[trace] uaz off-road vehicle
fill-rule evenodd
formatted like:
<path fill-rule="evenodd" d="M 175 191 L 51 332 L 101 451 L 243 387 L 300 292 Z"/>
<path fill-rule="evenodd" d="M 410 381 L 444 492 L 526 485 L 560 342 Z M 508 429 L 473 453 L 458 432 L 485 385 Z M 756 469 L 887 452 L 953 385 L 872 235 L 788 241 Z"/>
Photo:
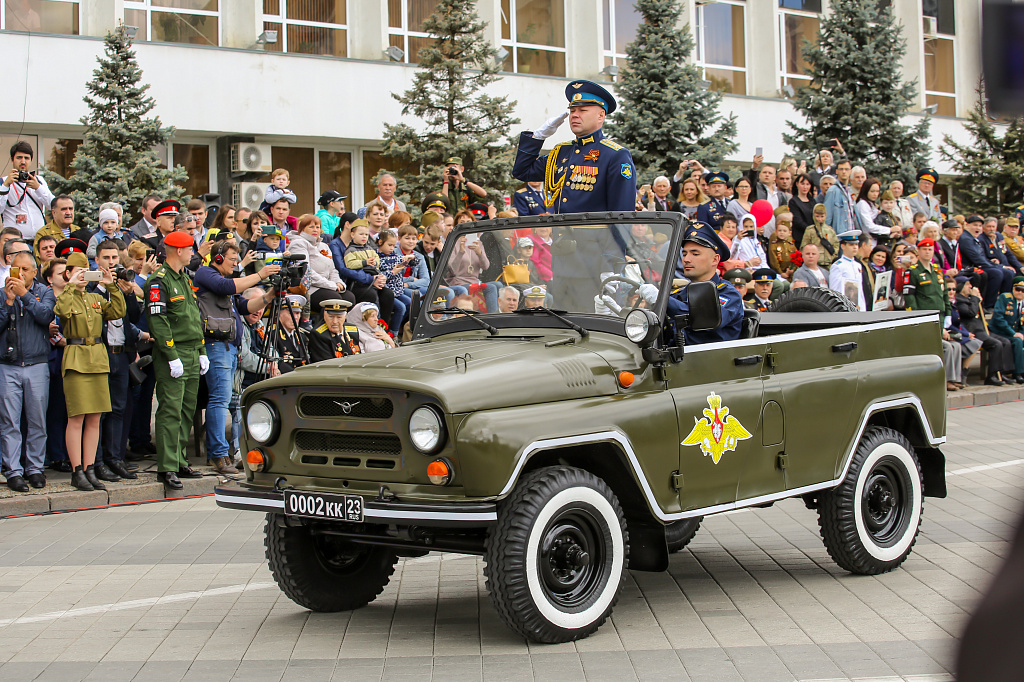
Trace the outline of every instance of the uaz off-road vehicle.
<path fill-rule="evenodd" d="M 326 361 L 253 385 L 243 396 L 246 482 L 216 490 L 219 506 L 266 512 L 266 547 L 271 570 L 282 590 L 298 604 L 318 612 L 361 608 L 387 586 L 398 559 L 438 550 L 483 555 L 490 596 L 503 622 L 523 636 L 542 643 L 575 640 L 594 632 L 612 612 L 626 569 L 658 571 L 693 537 L 703 516 L 799 496 L 818 513 L 823 543 L 839 566 L 858 574 L 892 571 L 908 556 L 919 532 L 924 496 L 944 496 L 945 393 L 938 314 L 923 312 L 857 313 L 843 297 L 820 288 L 792 291 L 769 313 L 747 312 L 739 340 L 684 346 L 682 330 L 714 329 L 720 324 L 720 302 L 713 282 L 689 285 L 689 315 L 666 319 L 686 220 L 676 212 L 525 217 L 472 224 L 451 234 L 424 303 L 413 302 L 414 340 L 396 349 Z M 500 259 L 515 237 L 532 233 L 545 243 L 550 232 L 550 279 L 545 297 L 502 297 L 499 310 L 485 310 L 485 298 L 452 308 L 440 286 L 453 266 L 479 250 Z"/>

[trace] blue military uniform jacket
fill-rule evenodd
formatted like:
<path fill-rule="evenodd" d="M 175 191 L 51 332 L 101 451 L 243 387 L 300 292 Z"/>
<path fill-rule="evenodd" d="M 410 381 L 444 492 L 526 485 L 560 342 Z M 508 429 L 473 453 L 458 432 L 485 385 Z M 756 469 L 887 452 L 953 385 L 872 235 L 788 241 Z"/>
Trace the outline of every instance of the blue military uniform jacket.
<path fill-rule="evenodd" d="M 1015 256 L 1007 249 L 1003 236 L 996 232 L 994 235 L 995 240 L 994 244 L 988 236 L 983 234 L 978 238 L 983 248 L 987 259 L 995 259 L 1002 265 L 1013 267 L 1016 271 L 1020 271 L 1021 265 Z"/>
<path fill-rule="evenodd" d="M 708 199 L 710 200 L 698 206 L 694 216 L 694 220 L 706 223 L 717 231 L 721 229 L 722 220 L 727 214 L 726 208 L 727 202 L 721 199 Z"/>
<path fill-rule="evenodd" d="M 1002 293 L 997 299 L 994 307 L 990 325 L 991 331 L 1006 338 L 1011 338 L 1014 334 L 1024 332 L 1024 301 L 1018 301 L 1014 298 L 1012 293 Z"/>
<path fill-rule="evenodd" d="M 722 310 L 722 322 L 716 330 L 698 332 L 685 330 L 685 338 L 687 345 L 710 343 L 738 339 L 741 332 L 744 313 L 744 305 L 738 291 L 730 284 L 721 279 L 717 273 L 710 279 L 716 286 Z M 687 289 L 685 287 L 669 297 L 667 310 L 669 317 L 688 313 Z"/>
<path fill-rule="evenodd" d="M 516 191 L 512 196 L 512 206 L 517 212 L 518 216 L 539 215 L 549 212 L 545 205 L 543 192 L 527 186 Z"/>
<path fill-rule="evenodd" d="M 600 128 L 592 134 L 559 144 L 549 153 L 541 154 L 543 141 L 532 137 L 532 132 L 522 132 L 512 173 L 515 178 L 527 182 L 543 181 L 545 191 L 553 201 L 547 212 L 555 214 L 606 211 L 634 211 L 636 207 L 636 187 L 635 169 L 630 152 L 624 147 L 606 138 Z"/>

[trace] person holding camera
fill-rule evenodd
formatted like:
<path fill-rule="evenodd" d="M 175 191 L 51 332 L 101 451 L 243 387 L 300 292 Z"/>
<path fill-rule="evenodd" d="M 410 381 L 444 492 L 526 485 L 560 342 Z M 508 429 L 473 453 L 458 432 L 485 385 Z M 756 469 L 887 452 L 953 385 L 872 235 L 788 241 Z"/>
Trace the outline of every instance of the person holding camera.
<path fill-rule="evenodd" d="M 54 198 L 44 179 L 34 171 L 28 171 L 34 156 L 33 147 L 27 141 L 18 141 L 10 147 L 10 154 L 12 169 L 4 179 L 0 191 L 0 213 L 5 227 L 14 227 L 20 230 L 23 238 L 32 240 L 37 232 L 46 224 L 45 211 Z"/>
<path fill-rule="evenodd" d="M 111 411 L 108 374 L 110 369 L 103 336 L 103 322 L 125 318 L 126 304 L 120 289 L 115 286 L 112 272 L 105 268 L 90 272 L 87 256 L 78 250 L 69 255 L 64 276 L 68 283 L 56 301 L 54 313 L 60 320 L 67 345 L 62 360 L 62 373 L 68 418 L 64 440 L 73 469 L 71 482 L 77 489 L 86 491 L 107 489 L 97 477 L 94 468 L 99 442 L 101 414 Z M 97 293 L 86 291 L 87 283 L 97 281 L 104 285 L 109 299 Z"/>
<path fill-rule="evenodd" d="M 467 180 L 464 175 L 465 168 L 462 162 L 462 157 L 452 156 L 447 159 L 442 174 L 442 194 L 449 197 L 454 211 L 460 208 L 466 208 L 477 199 L 470 197 L 470 191 L 477 197 L 486 197 L 486 191 L 478 185 Z"/>

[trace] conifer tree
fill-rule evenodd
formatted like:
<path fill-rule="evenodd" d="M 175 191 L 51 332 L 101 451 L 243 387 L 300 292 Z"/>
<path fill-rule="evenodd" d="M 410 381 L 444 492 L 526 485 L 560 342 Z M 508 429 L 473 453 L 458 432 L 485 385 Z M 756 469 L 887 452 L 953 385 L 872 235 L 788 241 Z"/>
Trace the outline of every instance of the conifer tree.
<path fill-rule="evenodd" d="M 916 82 L 903 83 L 900 69 L 906 45 L 901 26 L 894 19 L 891 4 L 858 0 L 831 0 L 828 11 L 821 23 L 818 41 L 815 45 L 805 44 L 803 54 L 811 69 L 812 84 L 797 91 L 792 104 L 806 119 L 806 126 L 790 121 L 791 134 L 783 134 L 783 140 L 811 163 L 818 150 L 831 146 L 831 138 L 838 138 L 852 162 L 865 167 L 867 174 L 885 180 L 899 178 L 912 187 L 916 169 L 928 163 L 927 145 L 929 122 L 927 116 L 911 128 L 899 120 L 917 101 Z"/>
<path fill-rule="evenodd" d="M 619 108 L 605 125 L 606 133 L 629 149 L 643 181 L 650 182 L 654 176 L 674 171 L 683 159 L 696 159 L 708 168 L 715 168 L 726 155 L 735 151 L 736 119 L 734 115 L 724 118 L 719 114 L 722 93 L 702 89 L 700 70 L 688 60 L 695 46 L 688 25 L 680 32 L 678 23 L 682 8 L 678 0 L 636 0 L 635 6 L 645 20 L 638 27 L 636 38 L 625 47 L 629 62 L 620 72 L 617 92 Z"/>
<path fill-rule="evenodd" d="M 517 103 L 506 98 L 487 95 L 481 90 L 498 79 L 499 66 L 496 51 L 484 36 L 485 23 L 477 16 L 474 0 L 439 0 L 433 14 L 424 22 L 423 30 L 433 37 L 433 43 L 419 50 L 419 67 L 412 86 L 402 94 L 392 94 L 402 105 L 402 115 L 411 115 L 422 121 L 423 129 L 416 129 L 405 123 L 385 124 L 383 154 L 393 162 L 402 195 L 417 205 L 427 193 L 441 189 L 443 163 L 450 156 L 462 157 L 467 178 L 493 194 L 492 200 L 516 185 L 510 174 L 515 148 L 508 139 L 510 126 L 520 121 L 510 114 Z"/>
<path fill-rule="evenodd" d="M 941 157 L 951 164 L 957 176 L 951 181 L 956 195 L 958 211 L 991 215 L 1010 212 L 1020 204 L 1024 187 L 1024 122 L 1019 117 L 1011 120 L 1005 134 L 1000 135 L 993 121 L 988 116 L 983 82 L 978 84 L 976 103 L 963 126 L 971 135 L 971 142 L 967 144 L 956 143 L 949 135 L 943 135 L 943 146 L 940 150 Z"/>
<path fill-rule="evenodd" d="M 148 115 L 156 105 L 154 99 L 146 94 L 150 86 L 142 83 L 142 72 L 123 24 L 105 36 L 104 55 L 96 58 L 99 64 L 86 86 L 88 94 L 84 98 L 90 112 L 80 120 L 87 130 L 70 166 L 74 173 L 65 179 L 50 170 L 46 176 L 54 193 L 69 193 L 76 201 L 76 223 L 97 228 L 97 208 L 106 201 L 124 201 L 126 214 L 138 213 L 144 196 L 154 191 L 167 198 L 179 198 L 185 190 L 181 185 L 187 180 L 187 173 L 180 165 L 168 170 L 153 151 L 154 147 L 166 145 L 173 135 L 174 129 L 163 125 L 158 117 Z"/>

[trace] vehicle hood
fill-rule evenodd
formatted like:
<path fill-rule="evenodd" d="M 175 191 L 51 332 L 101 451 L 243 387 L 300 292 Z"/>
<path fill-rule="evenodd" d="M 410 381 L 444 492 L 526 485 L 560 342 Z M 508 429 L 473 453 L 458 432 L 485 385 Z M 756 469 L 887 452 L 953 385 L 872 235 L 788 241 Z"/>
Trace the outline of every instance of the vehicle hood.
<path fill-rule="evenodd" d="M 599 351 L 600 342 L 589 348 L 590 339 L 579 341 L 561 336 L 542 335 L 535 337 L 504 337 L 482 338 L 478 336 L 435 339 L 428 343 L 410 344 L 391 350 L 363 354 L 317 363 L 259 384 L 260 388 L 291 386 L 340 386 L 402 389 L 436 396 L 446 411 L 453 413 L 616 394 L 617 386 L 612 368 Z M 560 345 L 547 345 L 554 340 Z"/>

